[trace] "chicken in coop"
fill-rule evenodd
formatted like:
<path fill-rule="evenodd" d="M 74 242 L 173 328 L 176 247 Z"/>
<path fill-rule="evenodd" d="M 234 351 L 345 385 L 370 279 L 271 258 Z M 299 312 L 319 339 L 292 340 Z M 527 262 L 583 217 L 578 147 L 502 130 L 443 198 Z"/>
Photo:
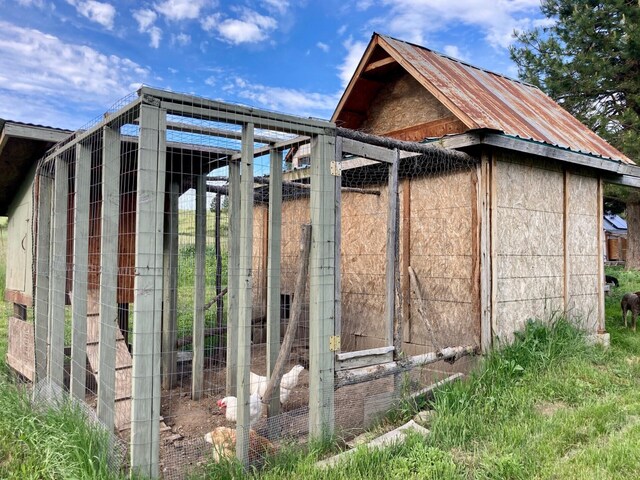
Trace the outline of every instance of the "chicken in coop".
<path fill-rule="evenodd" d="M 222 426 L 216 428 L 204 436 L 205 441 L 213 445 L 213 459 L 217 462 L 224 458 L 233 458 L 236 453 L 236 430 L 231 428 Z M 275 449 L 272 443 L 252 430 L 249 430 L 249 461 L 251 462 L 256 460 L 260 457 L 274 453 Z"/>
<path fill-rule="evenodd" d="M 233 422 L 237 422 L 237 398 L 233 396 L 229 396 L 217 401 L 217 405 L 225 414 L 226 419 Z M 261 397 L 256 393 L 252 393 L 249 400 L 250 421 L 250 425 L 254 424 L 259 420 L 262 415 L 262 406 Z"/>
<path fill-rule="evenodd" d="M 289 372 L 283 375 L 280 384 L 280 401 L 281 405 L 285 404 L 294 388 L 298 385 L 300 373 L 305 369 L 302 365 L 295 365 Z M 250 372 L 250 390 L 252 394 L 258 394 L 262 400 L 266 390 L 269 378 Z"/>

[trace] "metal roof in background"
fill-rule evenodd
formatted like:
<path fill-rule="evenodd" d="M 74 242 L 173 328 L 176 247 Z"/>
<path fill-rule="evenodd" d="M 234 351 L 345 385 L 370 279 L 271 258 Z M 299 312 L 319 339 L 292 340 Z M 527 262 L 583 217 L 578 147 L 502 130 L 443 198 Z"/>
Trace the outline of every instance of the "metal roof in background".
<path fill-rule="evenodd" d="M 425 48 L 380 34 L 381 46 L 385 44 L 413 67 L 427 84 L 431 84 L 436 90 L 469 118 L 473 124 L 467 126 L 471 129 L 486 128 L 500 130 L 506 134 L 546 143 L 577 152 L 590 154 L 634 164 L 631 160 L 580 122 L 537 87 L 468 64 Z"/>
<path fill-rule="evenodd" d="M 603 216 L 603 226 L 604 230 L 609 231 L 627 232 L 627 223 L 624 219 L 617 215 L 607 215 L 609 214 Z"/>

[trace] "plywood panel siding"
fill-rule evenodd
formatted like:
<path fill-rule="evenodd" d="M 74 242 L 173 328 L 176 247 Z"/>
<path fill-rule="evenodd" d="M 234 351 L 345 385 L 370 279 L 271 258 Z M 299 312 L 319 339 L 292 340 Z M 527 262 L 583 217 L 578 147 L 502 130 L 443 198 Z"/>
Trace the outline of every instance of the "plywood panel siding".
<path fill-rule="evenodd" d="M 369 108 L 367 118 L 358 129 L 371 133 L 381 134 L 404 129 L 413 126 L 445 118 L 452 117 L 451 112 L 447 109 L 409 74 L 405 73 L 396 80 L 383 87 L 374 99 Z"/>
<path fill-rule="evenodd" d="M 497 285 L 494 333 L 500 341 L 510 341 L 513 337 L 513 332 L 522 329 L 529 318 L 549 319 L 552 314 L 561 311 L 563 303 L 563 223 L 564 199 L 563 174 L 557 167 L 537 164 L 517 156 L 500 153 L 498 157 L 496 177 L 496 192 L 497 206 L 495 232 Z"/>
<path fill-rule="evenodd" d="M 598 241 L 599 237 L 598 226 L 598 179 L 574 174 L 570 174 L 568 178 L 568 193 L 569 197 L 568 208 L 567 250 L 568 254 L 568 301 L 567 305 L 569 314 L 590 333 L 595 333 L 597 329 L 598 305 L 598 284 L 599 280 L 598 257 Z"/>
<path fill-rule="evenodd" d="M 410 237 L 411 265 L 420 284 L 424 305 L 420 305 L 413 289 L 411 299 L 410 344 L 428 347 L 424 350 L 456 345 L 479 343 L 479 320 L 473 309 L 473 266 L 474 262 L 472 220 L 473 199 L 476 194 L 472 181 L 475 172 L 464 171 L 431 177 L 413 178 L 411 184 L 411 233 Z"/>
<path fill-rule="evenodd" d="M 7 229 L 7 247 L 6 258 L 7 262 L 6 281 L 6 289 L 22 293 L 32 299 L 32 233 L 33 227 L 32 223 L 33 215 L 33 184 L 36 170 L 32 170 L 25 179 L 9 209 L 9 217 Z"/>
<path fill-rule="evenodd" d="M 253 248 L 252 259 L 253 281 L 253 310 L 252 314 L 254 318 L 261 318 L 266 316 L 266 269 L 265 271 L 267 250 L 265 250 L 267 230 L 264 228 L 268 221 L 268 205 L 260 205 L 254 208 L 253 223 Z"/>

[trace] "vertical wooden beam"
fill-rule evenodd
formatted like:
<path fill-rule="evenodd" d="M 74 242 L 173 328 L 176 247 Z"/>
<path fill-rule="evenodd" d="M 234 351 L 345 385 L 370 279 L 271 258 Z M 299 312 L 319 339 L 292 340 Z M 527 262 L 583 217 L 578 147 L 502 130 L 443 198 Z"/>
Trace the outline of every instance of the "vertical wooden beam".
<path fill-rule="evenodd" d="M 164 160 L 160 166 L 160 136 L 165 134 L 161 129 L 160 109 L 143 103 L 140 108 L 140 124 L 137 181 L 135 277 L 134 284 L 133 341 L 131 442 L 131 468 L 142 476 L 156 477 L 158 473 L 159 413 L 155 405 L 159 403 L 160 383 L 160 310 L 161 292 L 156 290 L 161 288 L 162 252 L 162 207 L 158 210 L 158 205 L 164 202 L 164 187 L 159 191 L 160 183 L 164 184 Z"/>
<path fill-rule="evenodd" d="M 195 219 L 195 260 L 194 283 L 193 336 L 192 386 L 191 395 L 193 400 L 199 400 L 202 396 L 204 377 L 204 328 L 205 312 L 204 308 L 205 298 L 205 275 L 206 251 L 206 173 L 198 176 L 196 180 Z"/>
<path fill-rule="evenodd" d="M 100 328 L 99 335 L 98 400 L 97 411 L 99 419 L 112 431 L 115 422 L 116 356 L 116 331 L 118 327 L 119 311 L 117 299 L 118 259 L 118 245 L 120 201 L 120 132 L 111 128 L 103 127 L 102 169 L 102 204 L 100 262 L 101 269 L 99 298 Z"/>
<path fill-rule="evenodd" d="M 252 274 L 253 230 L 253 174 L 254 128 L 253 123 L 246 123 L 242 129 L 241 164 L 241 197 L 240 220 L 239 253 L 238 329 L 237 394 L 236 456 L 244 465 L 248 465 L 250 418 L 249 403 L 250 397 L 251 328 L 252 312 Z"/>
<path fill-rule="evenodd" d="M 341 234 L 342 204 L 342 179 L 341 175 L 335 175 L 335 212 L 334 251 L 335 265 L 334 288 L 334 335 L 341 339 L 342 327 L 342 301 L 341 256 Z M 343 156 L 343 137 L 335 136 L 335 160 L 337 169 L 340 169 Z M 338 347 L 335 353 L 338 353 L 341 349 L 341 341 Z"/>
<path fill-rule="evenodd" d="M 491 152 L 489 174 L 489 185 L 490 193 L 489 206 L 490 214 L 489 227 L 490 263 L 490 294 L 491 342 L 493 339 L 493 332 L 497 331 L 497 284 L 498 280 L 497 269 L 497 249 L 496 240 L 498 203 L 497 196 L 497 160 L 495 152 Z"/>
<path fill-rule="evenodd" d="M 215 292 L 218 299 L 216 303 L 216 327 L 223 327 L 224 307 L 224 301 L 222 297 L 222 275 L 223 263 L 221 245 L 221 194 L 216 194 L 214 207 L 215 209 L 215 243 L 216 265 Z M 221 336 L 218 336 L 218 341 L 217 345 L 216 358 L 222 359 L 221 358 L 222 349 L 221 351 L 222 344 L 220 340 Z"/>
<path fill-rule="evenodd" d="M 395 289 L 397 253 L 398 247 L 398 232 L 397 228 L 398 210 L 398 172 L 399 156 L 397 148 L 395 151 L 396 157 L 394 163 L 389 165 L 388 184 L 387 230 L 386 253 L 386 278 L 385 284 L 386 296 L 385 300 L 386 338 L 387 345 L 392 345 L 397 346 L 397 342 L 402 343 L 402 336 L 398 340 L 395 335 L 396 317 L 396 311 L 395 304 L 396 294 Z M 399 351 L 393 353 L 397 355 Z"/>
<path fill-rule="evenodd" d="M 237 393 L 237 361 L 239 303 L 239 285 L 240 265 L 239 261 L 240 231 L 240 212 L 241 202 L 240 179 L 240 162 L 234 161 L 229 163 L 229 226 L 228 249 L 228 302 L 227 323 L 226 370 L 226 394 L 234 397 Z"/>
<path fill-rule="evenodd" d="M 50 274 L 51 283 L 49 305 L 49 368 L 48 375 L 51 382 L 62 389 L 64 384 L 64 350 L 66 275 L 67 267 L 66 259 L 67 245 L 68 188 L 68 161 L 62 157 L 56 157 L 55 164 L 54 197 L 52 235 Z"/>
<path fill-rule="evenodd" d="M 52 196 L 53 179 L 43 169 L 39 169 L 37 176 L 37 186 L 38 190 L 36 210 L 37 221 L 35 269 L 36 275 L 35 282 L 34 325 L 35 335 L 35 381 L 40 382 L 46 378 L 48 368 L 47 363 L 49 328 L 49 318 L 48 314 L 49 308 L 50 280 L 50 263 Z"/>
<path fill-rule="evenodd" d="M 280 330 L 281 258 L 282 188 L 282 152 L 272 149 L 270 153 L 270 170 L 268 230 L 267 267 L 267 353 L 266 357 L 267 367 L 267 377 L 271 378 L 280 348 Z M 280 413 L 279 389 L 274 389 L 268 409 L 269 417 Z"/>
<path fill-rule="evenodd" d="M 475 169 L 471 171 L 471 180 L 470 184 L 471 188 L 471 224 L 472 246 L 471 250 L 472 272 L 471 279 L 472 283 L 471 292 L 472 299 L 471 300 L 474 325 L 477 322 L 480 346 L 482 346 L 482 319 L 481 296 L 481 251 L 480 247 L 482 207 L 481 176 L 481 164 L 482 160 L 480 157 L 480 161 L 475 165 Z"/>
<path fill-rule="evenodd" d="M 569 184 L 569 171 L 565 168 L 563 172 L 563 298 L 565 315 L 568 315 L 569 305 L 569 291 L 570 255 L 568 237 L 570 218 L 570 207 Z"/>
<path fill-rule="evenodd" d="M 70 393 L 74 397 L 81 400 L 85 400 L 86 374 L 87 302 L 88 283 L 88 248 L 91 170 L 91 154 L 90 147 L 79 142 L 76 146 L 75 173 L 74 217 L 73 221 L 74 229 L 73 247 L 72 326 Z"/>
<path fill-rule="evenodd" d="M 336 182 L 331 173 L 331 162 L 335 160 L 335 136 L 319 135 L 311 138 L 311 194 L 310 199 L 312 234 L 310 269 L 309 355 L 310 359 L 309 402 L 309 430 L 310 438 L 333 434 L 334 406 L 334 355 L 330 347 L 330 339 L 334 332 L 335 286 L 334 282 L 336 271 L 335 246 L 335 194 Z"/>
<path fill-rule="evenodd" d="M 163 260 L 163 315 L 162 362 L 163 388 L 169 390 L 175 386 L 177 371 L 177 353 L 176 349 L 177 331 L 177 292 L 178 258 L 179 196 L 179 184 L 175 180 L 169 184 L 167 193 L 168 201 L 168 211 L 165 215 L 165 232 L 163 249 L 164 253 Z"/>
<path fill-rule="evenodd" d="M 604 234 L 603 227 L 603 217 L 604 213 L 603 208 L 603 181 L 601 177 L 598 177 L 597 196 L 597 226 L 598 230 L 597 234 L 598 244 L 597 254 L 598 278 L 598 333 L 606 333 L 605 320 L 604 284 L 605 280 L 603 252 L 603 238 Z"/>
<path fill-rule="evenodd" d="M 479 253 L 480 259 L 480 315 L 481 337 L 481 349 L 483 353 L 488 353 L 492 346 L 493 332 L 492 318 L 494 307 L 492 300 L 492 247 L 492 226 L 491 181 L 491 152 L 483 151 L 481 155 L 481 159 L 476 171 L 478 179 L 478 198 L 480 237 Z"/>
<path fill-rule="evenodd" d="M 411 262 L 411 179 L 407 178 L 402 181 L 402 265 L 401 269 L 402 287 L 402 315 L 404 324 L 403 333 L 403 340 L 406 342 L 411 342 L 411 295 L 409 269 Z"/>

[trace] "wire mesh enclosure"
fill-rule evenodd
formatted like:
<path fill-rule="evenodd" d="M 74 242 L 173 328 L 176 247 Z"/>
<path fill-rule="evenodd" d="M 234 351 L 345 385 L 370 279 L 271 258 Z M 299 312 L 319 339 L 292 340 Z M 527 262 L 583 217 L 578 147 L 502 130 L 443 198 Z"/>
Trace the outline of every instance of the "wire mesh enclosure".
<path fill-rule="evenodd" d="M 332 432 L 349 438 L 368 426 L 400 397 L 419 393 L 434 382 L 468 366 L 443 364 L 476 351 L 480 343 L 480 166 L 471 156 L 429 145 L 394 141 L 341 129 L 327 122 L 284 115 L 144 87 L 95 122 L 54 147 L 38 165 L 34 187 L 35 379 L 45 392 L 63 392 L 95 408 L 97 418 L 129 448 L 129 468 L 153 477 L 181 478 L 200 464 L 234 455 L 245 463 L 257 463 L 288 441 L 300 442 Z"/>

